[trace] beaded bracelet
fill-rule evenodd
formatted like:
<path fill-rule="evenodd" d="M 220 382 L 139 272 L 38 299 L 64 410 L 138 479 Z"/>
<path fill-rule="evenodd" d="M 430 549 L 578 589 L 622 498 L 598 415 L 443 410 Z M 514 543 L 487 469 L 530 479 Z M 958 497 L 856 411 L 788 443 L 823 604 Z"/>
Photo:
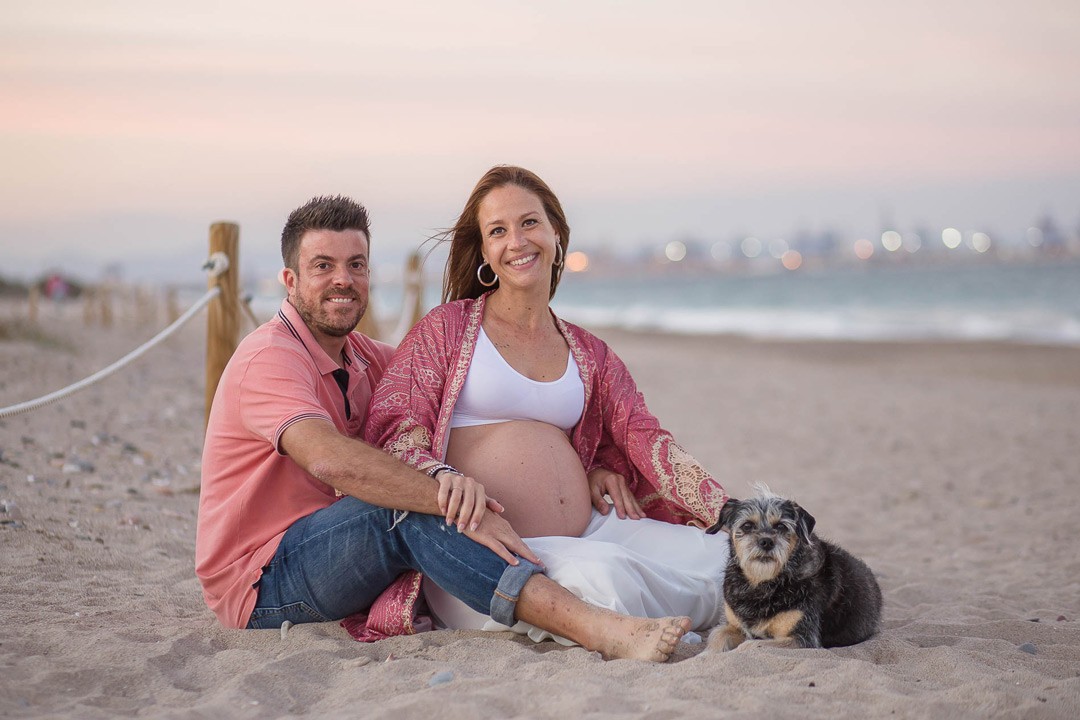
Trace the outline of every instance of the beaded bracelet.
<path fill-rule="evenodd" d="M 427 469 L 426 474 L 432 478 L 436 478 L 437 474 L 445 470 L 458 474 L 462 474 L 455 468 L 448 464 L 439 464 Z"/>

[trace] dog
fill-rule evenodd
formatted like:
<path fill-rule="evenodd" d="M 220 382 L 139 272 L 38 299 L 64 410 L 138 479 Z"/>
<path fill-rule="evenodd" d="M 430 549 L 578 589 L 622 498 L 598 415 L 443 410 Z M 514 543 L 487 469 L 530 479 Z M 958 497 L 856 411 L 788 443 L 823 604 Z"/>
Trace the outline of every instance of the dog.
<path fill-rule="evenodd" d="M 815 519 L 795 502 L 775 495 L 760 485 L 757 496 L 747 500 L 729 500 L 722 509 L 717 523 L 706 531 L 711 534 L 724 530 L 729 533 L 731 552 L 724 579 L 726 625 L 710 633 L 708 649 L 732 650 L 748 639 L 763 640 L 772 645 L 803 648 L 837 647 L 861 643 L 876 633 L 879 627 L 882 605 L 882 592 L 870 568 L 845 550 L 814 535 Z"/>

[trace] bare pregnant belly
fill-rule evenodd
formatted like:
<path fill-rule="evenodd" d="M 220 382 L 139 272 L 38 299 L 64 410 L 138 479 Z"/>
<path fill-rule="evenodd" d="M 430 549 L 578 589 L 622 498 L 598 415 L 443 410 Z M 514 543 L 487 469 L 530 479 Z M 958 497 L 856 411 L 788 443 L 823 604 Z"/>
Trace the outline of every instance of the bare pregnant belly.
<path fill-rule="evenodd" d="M 592 508 L 585 471 L 565 432 L 549 424 L 529 421 L 509 421 L 494 424 L 457 428 L 451 431 L 447 453 L 447 462 L 482 483 L 487 494 L 500 502 L 505 508 L 504 517 L 521 537 L 562 536 L 580 536 L 589 522 Z"/>

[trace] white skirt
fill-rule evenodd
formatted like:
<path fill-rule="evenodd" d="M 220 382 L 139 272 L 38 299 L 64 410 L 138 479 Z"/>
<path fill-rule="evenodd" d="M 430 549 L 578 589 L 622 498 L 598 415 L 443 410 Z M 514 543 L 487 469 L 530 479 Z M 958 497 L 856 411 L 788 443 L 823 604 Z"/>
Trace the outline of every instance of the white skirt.
<path fill-rule="evenodd" d="M 587 603 L 627 615 L 643 617 L 689 616 L 694 630 L 711 628 L 724 620 L 723 579 L 729 553 L 727 533 L 707 535 L 701 529 L 646 519 L 618 519 L 613 507 L 607 516 L 594 510 L 588 526 L 580 538 L 560 536 L 531 538 L 524 540 L 545 564 L 547 576 Z M 507 627 L 472 609 L 424 577 L 423 591 L 436 626 L 443 629 L 480 629 L 492 631 L 510 630 L 527 635 L 535 642 L 553 639 L 567 646 L 575 643 L 523 622 Z"/>

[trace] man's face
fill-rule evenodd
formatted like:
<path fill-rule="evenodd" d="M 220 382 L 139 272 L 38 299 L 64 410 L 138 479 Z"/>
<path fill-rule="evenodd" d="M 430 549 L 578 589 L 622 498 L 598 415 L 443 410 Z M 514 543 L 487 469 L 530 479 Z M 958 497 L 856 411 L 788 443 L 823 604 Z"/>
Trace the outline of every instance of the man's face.
<path fill-rule="evenodd" d="M 287 268 L 284 277 L 289 299 L 320 343 L 331 338 L 343 337 L 353 330 L 367 309 L 369 288 L 368 239 L 364 233 L 358 230 L 333 231 L 329 230 L 309 230 L 301 237 L 297 272 Z"/>

